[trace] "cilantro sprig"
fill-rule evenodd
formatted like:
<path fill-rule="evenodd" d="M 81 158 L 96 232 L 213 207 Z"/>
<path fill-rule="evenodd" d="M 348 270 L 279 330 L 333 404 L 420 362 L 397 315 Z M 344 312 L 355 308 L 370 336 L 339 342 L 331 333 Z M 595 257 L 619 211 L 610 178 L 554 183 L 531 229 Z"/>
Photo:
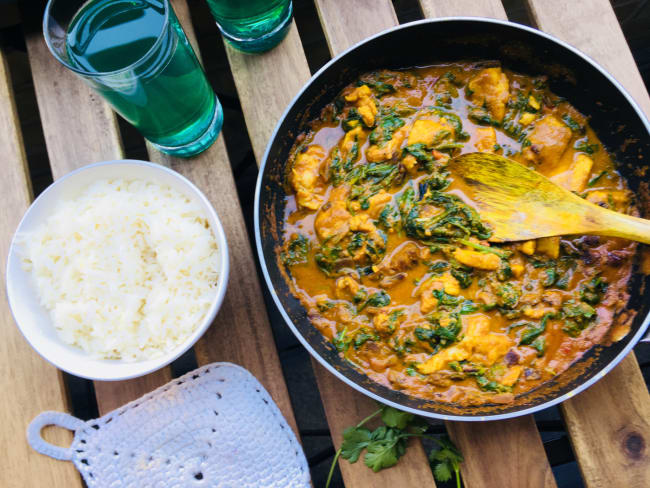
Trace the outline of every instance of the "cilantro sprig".
<path fill-rule="evenodd" d="M 375 472 L 394 466 L 406 452 L 409 437 L 424 437 L 434 440 L 439 446 L 430 453 L 429 459 L 435 479 L 442 482 L 447 481 L 455 474 L 457 487 L 461 488 L 459 467 L 463 460 L 462 455 L 447 436 L 437 437 L 426 435 L 427 425 L 424 419 L 388 406 L 382 405 L 379 409 L 364 419 L 355 426 L 346 428 L 343 434 L 343 442 L 335 455 L 328 474 L 325 488 L 329 487 L 337 461 L 341 458 L 345 459 L 352 463 L 356 463 L 365 449 L 364 464 Z M 367 423 L 380 414 L 383 424 L 372 431 L 363 426 Z"/>
<path fill-rule="evenodd" d="M 461 488 L 459 467 L 463 461 L 463 457 L 459 451 L 448 436 L 445 435 L 437 439 L 439 448 L 432 450 L 429 456 L 429 460 L 435 479 L 440 482 L 445 482 L 450 480 L 453 474 L 455 476 L 457 488 Z"/>

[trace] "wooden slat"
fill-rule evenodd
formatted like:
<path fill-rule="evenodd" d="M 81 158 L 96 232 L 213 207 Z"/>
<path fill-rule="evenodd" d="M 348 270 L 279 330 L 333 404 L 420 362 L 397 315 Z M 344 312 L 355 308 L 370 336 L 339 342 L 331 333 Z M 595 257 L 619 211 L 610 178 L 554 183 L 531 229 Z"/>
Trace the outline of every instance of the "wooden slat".
<path fill-rule="evenodd" d="M 362 40 L 384 29 L 397 25 L 398 21 L 395 11 L 390 0 L 356 0 L 347 8 L 342 8 L 341 0 L 317 0 L 315 2 L 328 44 L 330 52 L 334 55 L 339 53 Z"/>
<path fill-rule="evenodd" d="M 650 487 L 650 396 L 633 353 L 622 362 L 615 370 L 589 389 L 575 398 L 564 403 L 561 408 L 585 482 L 590 487 L 607 487 L 611 486 Z M 528 5 L 538 28 L 568 42 L 591 56 L 617 78 L 632 95 L 646 113 L 650 116 L 650 99 L 610 3 L 606 0 L 592 0 L 588 2 L 574 2 L 569 9 L 562 0 L 528 0 Z"/>
<path fill-rule="evenodd" d="M 586 2 L 572 2 L 570 9 L 564 0 L 527 0 L 527 4 L 538 28 L 563 40 L 583 51 L 594 59 L 612 74 L 629 92 L 640 106 L 646 115 L 650 115 L 650 98 L 612 7 L 608 0 L 590 0 Z"/>
<path fill-rule="evenodd" d="M 358 0 L 354 2 L 354 8 L 341 9 L 338 0 L 317 0 L 315 1 L 332 56 L 334 56 L 359 41 L 398 24 L 397 18 L 391 2 L 386 0 Z M 376 409 L 376 404 L 365 396 L 347 386 L 312 359 L 315 373 L 333 439 L 337 447 L 341 441 L 343 430 L 369 415 Z M 414 448 L 410 449 L 408 456 L 391 469 L 374 474 L 360 463 L 351 464 L 344 461 L 339 463 L 346 486 L 357 488 L 362 486 L 383 487 L 435 486 L 428 460 L 420 442 L 412 441 Z"/>
<path fill-rule="evenodd" d="M 420 0 L 421 9 L 425 17 L 428 18 L 454 16 L 475 16 L 502 19 L 506 20 L 507 18 L 504 7 L 500 0 Z"/>
<path fill-rule="evenodd" d="M 29 11 L 23 6 L 22 14 L 27 24 L 35 27 L 25 35 L 37 100 L 53 176 L 55 179 L 78 167 L 94 162 L 123 158 L 123 153 L 115 114 L 99 95 L 95 93 L 71 72 L 58 63 L 49 51 L 39 30 L 40 22 L 37 12 Z M 103 414 L 138 397 L 167 382 L 170 377 L 169 367 L 144 377 L 132 380 L 127 383 L 94 382 L 99 412 Z"/>
<path fill-rule="evenodd" d="M 226 43 L 226 50 L 235 83 L 246 121 L 256 160 L 260 162 L 273 130 L 284 110 L 310 76 L 309 70 L 296 26 L 294 21 L 285 39 L 272 50 L 262 55 L 252 55 L 239 52 Z"/>
<path fill-rule="evenodd" d="M 502 487 L 555 487 L 556 484 L 532 415 L 504 421 L 494 421 L 478 423 L 447 422 L 447 428 L 452 439 L 463 453 L 464 461 L 460 467 L 465 486 L 472 488 L 489 486 Z"/>
<path fill-rule="evenodd" d="M 204 364 L 216 361 L 231 361 L 248 369 L 266 388 L 298 436 L 297 428 L 265 306 L 232 170 L 230 166 L 222 135 L 208 150 L 196 157 L 189 159 L 174 158 L 163 154 L 148 146 L 148 150 L 151 160 L 171 167 L 195 183 L 205 194 L 217 211 L 228 240 L 230 255 L 230 277 L 227 294 L 216 320 L 195 347 L 198 363 Z M 195 39 L 186 0 L 172 0 L 174 9 L 189 38 Z"/>
<path fill-rule="evenodd" d="M 0 474 L 0 487 L 19 488 L 27 486 L 81 487 L 81 479 L 72 464 L 54 461 L 32 450 L 27 444 L 25 430 L 30 421 L 43 410 L 68 411 L 62 375 L 30 348 L 13 321 L 6 298 L 5 282 L 2 278 L 0 286 L 0 389 L 5 397 L 0 404 L 0 443 L 3 447 Z M 3 170 L 0 180 L 0 193 L 2 197 L 0 208 L 0 273 L 4 278 L 6 259 L 11 239 L 20 219 L 30 204 L 32 196 L 23 142 L 16 110 L 5 54 L 0 50 L 0 148 L 2 148 Z M 67 431 L 57 430 L 47 438 L 51 442 L 66 446 L 70 444 L 72 437 Z"/>
<path fill-rule="evenodd" d="M 647 488 L 650 484 L 650 401 L 647 388 L 635 357 L 631 354 L 603 379 L 590 388 L 573 399 L 562 403 L 561 409 L 582 474 L 588 487 L 607 488 L 617 486 L 629 488 Z"/>
<path fill-rule="evenodd" d="M 521 419 L 481 423 L 446 422 L 447 429 L 466 459 L 460 469 L 467 487 L 480 487 L 492 484 L 505 487 L 532 486 L 552 487 L 556 485 L 540 436 L 532 416 Z M 420 0 L 421 7 L 427 17 L 434 17 L 462 15 L 491 17 L 506 20 L 506 13 L 500 0 Z"/>

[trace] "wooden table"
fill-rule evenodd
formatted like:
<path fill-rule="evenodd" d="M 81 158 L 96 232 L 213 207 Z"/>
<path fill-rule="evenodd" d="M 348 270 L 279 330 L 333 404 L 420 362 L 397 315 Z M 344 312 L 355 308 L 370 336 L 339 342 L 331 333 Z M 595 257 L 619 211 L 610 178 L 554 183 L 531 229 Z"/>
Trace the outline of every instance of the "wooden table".
<path fill-rule="evenodd" d="M 206 152 L 191 160 L 171 158 L 148 146 L 148 159 L 171 167 L 196 183 L 213 203 L 223 222 L 231 250 L 231 279 L 224 305 L 212 327 L 193 349 L 199 365 L 215 361 L 232 361 L 246 367 L 265 385 L 294 430 L 298 432 L 272 332 L 251 246 L 226 148 L 226 133 Z M 590 487 L 650 487 L 650 397 L 633 354 L 594 387 L 563 404 L 561 410 L 585 484 Z M 2 288 L 0 303 L 0 389 L 6 397 L 0 404 L 0 487 L 81 487 L 81 479 L 70 464 L 54 461 L 32 451 L 25 442 L 25 427 L 42 410 L 70 410 L 64 376 L 32 351 L 13 323 Z M 33 81 L 52 175 L 55 179 L 80 166 L 97 161 L 124 157 L 122 138 L 116 117 L 103 100 L 55 61 L 45 46 L 39 27 L 41 11 L 30 2 L 21 2 L 21 15 Z M 467 487 L 557 486 L 532 415 L 507 421 L 472 424 L 449 422 L 445 426 L 466 458 L 461 470 Z M 295 22 L 285 40 L 271 52 L 258 56 L 245 55 L 226 47 L 227 56 L 257 163 L 284 108 L 311 75 Z M 562 0 L 525 0 L 537 27 L 570 43 L 592 56 L 619 79 L 646 112 L 650 115 L 650 100 L 608 0 L 593 0 L 568 3 Z M 10 237 L 33 197 L 25 152 L 5 55 L 0 49 L 0 144 L 4 167 L 0 185 L 4 205 L 0 206 L 0 266 L 4 266 Z M 390 0 L 314 0 L 331 56 L 362 39 L 399 23 Z M 435 486 L 423 447 L 416 441 L 396 467 L 374 474 L 361 463 L 339 465 L 346 487 L 416 487 Z M 332 437 L 338 448 L 343 430 L 376 408 L 373 402 L 340 382 L 316 363 L 312 364 Z M 169 367 L 143 378 L 116 383 L 94 382 L 94 390 L 101 415 L 167 382 L 173 376 Z M 500 0 L 418 0 L 424 17 L 471 15 L 506 19 L 506 13 Z M 176 12 L 193 42 L 194 32 L 187 0 L 172 0 Z M 45 432 L 50 441 L 66 444 L 71 437 L 63 432 Z M 206 8 L 190 0 L 192 10 Z"/>

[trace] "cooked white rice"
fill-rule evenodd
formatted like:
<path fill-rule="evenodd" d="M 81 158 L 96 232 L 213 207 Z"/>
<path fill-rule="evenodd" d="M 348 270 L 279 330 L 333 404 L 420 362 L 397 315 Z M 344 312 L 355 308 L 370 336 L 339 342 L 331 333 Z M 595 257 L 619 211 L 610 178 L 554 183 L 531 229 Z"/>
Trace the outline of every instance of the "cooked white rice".
<path fill-rule="evenodd" d="M 40 301 L 48 311 L 61 339 L 69 344 L 77 345 L 95 357 L 121 359 L 132 361 L 153 358 L 169 351 L 185 340 L 203 320 L 214 297 L 217 282 L 218 256 L 217 244 L 206 217 L 200 206 L 169 187 L 139 180 L 100 180 L 91 185 L 78 197 L 61 203 L 43 225 L 34 232 L 21 236 L 24 266 L 34 277 Z"/>

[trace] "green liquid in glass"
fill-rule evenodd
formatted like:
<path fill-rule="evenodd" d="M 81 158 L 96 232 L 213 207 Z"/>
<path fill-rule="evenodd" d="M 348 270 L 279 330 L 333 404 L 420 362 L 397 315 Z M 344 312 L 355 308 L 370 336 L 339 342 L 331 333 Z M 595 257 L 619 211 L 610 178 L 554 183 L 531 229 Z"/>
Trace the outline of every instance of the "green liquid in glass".
<path fill-rule="evenodd" d="M 261 52 L 270 49 L 279 43 L 286 35 L 291 24 L 292 8 L 292 0 L 207 0 L 210 9 L 225 39 L 238 49 L 248 52 Z"/>
<path fill-rule="evenodd" d="M 113 106 L 123 117 L 137 128 L 147 139 L 166 152 L 181 156 L 189 156 L 207 148 L 216 138 L 221 127 L 222 113 L 220 105 L 207 81 L 190 45 L 171 8 L 169 14 L 169 24 L 165 25 L 165 8 L 162 0 L 91 0 L 73 18 L 67 32 L 67 52 L 72 66 L 90 73 L 88 80 Z"/>

